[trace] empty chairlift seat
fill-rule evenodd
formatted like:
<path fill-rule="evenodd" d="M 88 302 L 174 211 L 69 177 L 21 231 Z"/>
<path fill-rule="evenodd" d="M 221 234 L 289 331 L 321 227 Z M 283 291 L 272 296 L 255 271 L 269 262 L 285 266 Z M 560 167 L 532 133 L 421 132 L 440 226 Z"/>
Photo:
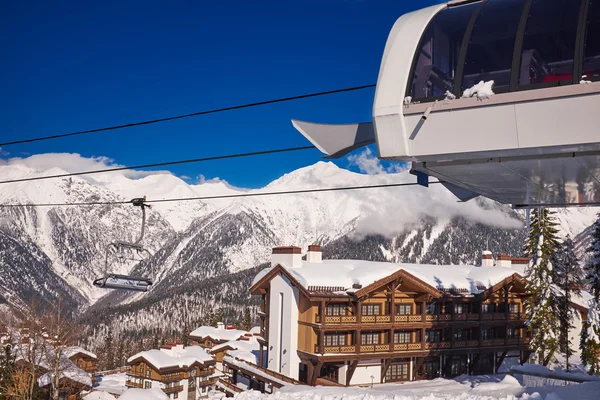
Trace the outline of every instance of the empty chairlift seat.
<path fill-rule="evenodd" d="M 600 205 L 600 38 L 600 0 L 466 0 L 437 5 L 403 15 L 396 22 L 389 35 L 382 59 L 374 101 L 372 122 L 343 125 L 325 125 L 294 120 L 293 125 L 328 157 L 339 157 L 361 146 L 375 142 L 380 159 L 412 162 L 413 172 L 438 178 L 463 201 L 480 195 L 518 207 L 545 205 Z M 483 82 L 494 91 L 473 95 Z"/>

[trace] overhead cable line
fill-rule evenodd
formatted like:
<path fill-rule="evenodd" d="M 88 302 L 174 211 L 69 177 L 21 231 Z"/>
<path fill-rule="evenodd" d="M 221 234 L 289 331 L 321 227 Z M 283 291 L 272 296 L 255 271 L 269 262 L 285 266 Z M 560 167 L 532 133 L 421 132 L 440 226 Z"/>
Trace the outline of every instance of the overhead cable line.
<path fill-rule="evenodd" d="M 43 141 L 61 138 L 122 129 L 165 122 L 199 116 L 261 106 L 303 99 L 328 95 L 362 90 L 375 87 L 376 84 L 365 85 L 312 93 L 287 97 L 237 105 L 220 108 L 206 110 L 185 114 L 149 120 L 135 122 L 124 124 L 60 134 L 34 138 L 18 140 L 0 143 L 0 147 L 4 147 L 13 145 Z"/>
<path fill-rule="evenodd" d="M 152 200 L 146 200 L 145 203 L 154 203 L 177 202 L 223 199 L 237 198 L 256 197 L 313 193 L 344 191 L 384 188 L 418 186 L 422 186 L 418 183 L 414 182 L 412 183 L 398 183 L 358 186 L 335 187 L 327 188 L 305 189 L 280 191 L 262 192 L 242 193 L 238 194 L 190 197 Z M 30 204 L 0 204 L 0 207 L 48 207 L 71 206 L 84 206 L 129 204 L 132 201 L 99 201 L 95 202 L 52 203 Z M 434 181 L 428 184 L 436 184 L 442 182 Z"/>
<path fill-rule="evenodd" d="M 298 151 L 304 150 L 315 149 L 313 145 L 305 146 L 267 150 L 261 151 L 223 155 L 200 158 L 179 160 L 130 166 L 106 168 L 98 170 L 84 171 L 69 173 L 15 179 L 0 181 L 0 184 L 17 183 L 22 182 L 61 178 L 73 176 L 90 175 L 94 174 L 128 170 L 176 165 L 202 162 L 237 158 L 282 153 Z"/>

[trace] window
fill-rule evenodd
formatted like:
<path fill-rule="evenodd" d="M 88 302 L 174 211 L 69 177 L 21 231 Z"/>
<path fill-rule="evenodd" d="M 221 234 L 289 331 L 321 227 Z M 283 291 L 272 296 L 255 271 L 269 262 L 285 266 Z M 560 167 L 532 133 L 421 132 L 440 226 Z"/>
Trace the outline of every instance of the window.
<path fill-rule="evenodd" d="M 461 92 L 473 86 L 482 80 L 485 81 L 494 80 L 494 92 L 501 88 L 508 90 L 510 79 L 513 55 L 517 32 L 525 0 L 488 0 L 482 8 L 477 18 L 469 40 L 465 61 Z"/>
<path fill-rule="evenodd" d="M 426 342 L 441 342 L 441 331 L 439 330 L 426 330 Z"/>
<path fill-rule="evenodd" d="M 362 333 L 361 336 L 361 344 L 366 345 L 380 344 L 379 343 L 379 333 Z"/>
<path fill-rule="evenodd" d="M 150 377 L 151 375 L 151 370 L 147 369 L 149 370 L 146 370 L 146 377 Z"/>
<path fill-rule="evenodd" d="M 331 305 L 327 305 L 325 310 L 325 314 L 328 316 L 340 316 L 347 315 L 347 306 L 344 304 L 333 304 Z"/>
<path fill-rule="evenodd" d="M 519 73 L 519 87 L 535 84 L 571 84 L 573 80 L 573 63 L 580 5 L 580 0 L 533 0 L 529 13 L 522 45 L 521 59 Z"/>
<path fill-rule="evenodd" d="M 509 313 L 514 314 L 516 314 L 520 312 L 519 304 L 517 303 L 510 303 L 509 306 Z"/>
<path fill-rule="evenodd" d="M 344 334 L 327 334 L 323 336 L 325 341 L 325 346 L 342 346 L 346 345 L 346 335 Z"/>
<path fill-rule="evenodd" d="M 481 331 L 481 338 L 484 340 L 490 340 L 495 338 L 495 330 L 492 328 L 483 328 Z"/>
<path fill-rule="evenodd" d="M 589 4 L 588 13 L 586 24 L 586 33 L 584 45 L 584 51 L 583 72 L 586 80 L 600 80 L 600 0 L 590 0 Z"/>
<path fill-rule="evenodd" d="M 397 304 L 395 305 L 396 311 L 396 315 L 407 315 L 411 314 L 412 310 L 412 308 L 410 304 Z"/>
<path fill-rule="evenodd" d="M 362 315 L 380 315 L 381 307 L 381 305 L 377 304 L 365 304 L 363 305 L 362 306 Z"/>
<path fill-rule="evenodd" d="M 455 376 L 468 373 L 467 364 L 467 357 L 465 356 L 457 356 L 459 357 L 455 357 L 452 359 L 451 368 L 451 376 Z"/>
<path fill-rule="evenodd" d="M 507 338 L 511 339 L 515 339 L 519 337 L 519 333 L 518 328 L 510 327 L 508 327 L 507 330 Z"/>
<path fill-rule="evenodd" d="M 454 313 L 457 314 L 462 314 L 466 313 L 466 311 L 467 305 L 462 303 L 455 303 L 454 306 Z"/>
<path fill-rule="evenodd" d="M 412 96 L 413 100 L 422 100 L 430 97 L 444 96 L 446 91 L 454 92 L 454 81 L 461 47 L 467 26 L 472 15 L 478 4 L 470 4 L 445 9 L 435 16 L 421 39 L 418 52 L 413 63 L 412 79 L 407 91 L 407 96 Z"/>
<path fill-rule="evenodd" d="M 402 363 L 400 364 L 394 364 L 390 365 L 386 373 L 385 378 L 386 382 L 399 381 L 409 380 L 409 363 Z"/>
<path fill-rule="evenodd" d="M 404 343 L 411 343 L 411 332 L 409 331 L 401 331 L 399 332 L 395 332 L 394 335 L 394 342 L 395 344 Z"/>
<path fill-rule="evenodd" d="M 178 399 L 178 392 L 174 392 L 176 393 L 173 393 L 173 399 Z"/>
<path fill-rule="evenodd" d="M 458 328 L 460 329 L 456 329 L 455 332 L 454 337 L 455 335 L 455 340 L 459 341 L 463 341 L 468 340 L 468 330 Z"/>
<path fill-rule="evenodd" d="M 494 313 L 495 311 L 495 303 L 491 303 L 487 304 L 483 303 L 485 304 L 482 304 L 482 313 Z"/>
<path fill-rule="evenodd" d="M 440 314 L 441 312 L 441 305 L 438 303 L 428 303 L 426 306 L 426 310 L 427 314 L 436 315 Z"/>
<path fill-rule="evenodd" d="M 151 382 L 146 381 L 145 383 L 144 381 L 144 388 L 147 389 L 151 388 Z"/>

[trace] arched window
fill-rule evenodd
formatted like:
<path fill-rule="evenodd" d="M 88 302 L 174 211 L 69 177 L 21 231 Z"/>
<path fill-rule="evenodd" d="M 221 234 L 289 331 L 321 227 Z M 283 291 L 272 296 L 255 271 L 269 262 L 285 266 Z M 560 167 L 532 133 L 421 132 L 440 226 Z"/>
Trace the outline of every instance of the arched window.
<path fill-rule="evenodd" d="M 470 37 L 465 60 L 464 71 L 461 87 L 461 92 L 482 80 L 485 81 L 494 80 L 494 89 L 496 93 L 508 90 L 510 79 L 515 40 L 525 0 L 488 0 L 479 13 Z"/>
<path fill-rule="evenodd" d="M 584 48 L 584 56 L 583 69 L 584 79 L 589 80 L 600 80 L 600 0 L 590 0 L 589 4 L 586 28 L 586 32 Z"/>
<path fill-rule="evenodd" d="M 442 96 L 448 91 L 453 92 L 458 59 L 461 47 L 469 21 L 475 9 L 479 7 L 480 3 L 473 3 L 464 5 L 446 8 L 436 15 L 428 27 L 421 39 L 416 56 L 413 62 L 411 84 L 408 88 L 407 95 L 419 102 L 430 98 Z"/>
<path fill-rule="evenodd" d="M 574 59 L 578 22 L 581 4 L 581 0 L 534 0 L 531 5 L 523 38 L 518 81 L 519 88 L 571 84 L 573 80 Z"/>

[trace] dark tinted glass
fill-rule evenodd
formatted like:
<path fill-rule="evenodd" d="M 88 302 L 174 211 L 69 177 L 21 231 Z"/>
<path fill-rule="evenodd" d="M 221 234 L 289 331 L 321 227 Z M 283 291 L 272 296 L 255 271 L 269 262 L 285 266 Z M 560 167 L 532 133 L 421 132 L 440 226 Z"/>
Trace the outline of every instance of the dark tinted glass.
<path fill-rule="evenodd" d="M 447 90 L 454 91 L 454 82 L 460 49 L 469 20 L 478 3 L 473 3 L 467 5 L 448 8 L 440 12 L 431 22 L 422 38 L 413 69 L 412 78 L 408 93 L 415 101 L 434 96 L 443 96 Z"/>
<path fill-rule="evenodd" d="M 495 80 L 494 88 L 508 87 L 510 82 L 510 75 L 516 35 L 523 7 L 525 0 L 489 0 L 483 7 L 478 16 L 470 38 L 465 61 L 464 74 L 462 85 L 462 90 L 469 88 L 481 81 Z"/>
<path fill-rule="evenodd" d="M 581 4 L 581 0 L 533 0 L 526 26 L 523 42 L 519 75 L 519 86 L 525 86 L 538 83 L 550 83 L 571 84 L 573 79 L 573 63 L 579 13 Z"/>
<path fill-rule="evenodd" d="M 590 0 L 586 29 L 583 70 L 586 80 L 600 80 L 600 0 Z"/>

